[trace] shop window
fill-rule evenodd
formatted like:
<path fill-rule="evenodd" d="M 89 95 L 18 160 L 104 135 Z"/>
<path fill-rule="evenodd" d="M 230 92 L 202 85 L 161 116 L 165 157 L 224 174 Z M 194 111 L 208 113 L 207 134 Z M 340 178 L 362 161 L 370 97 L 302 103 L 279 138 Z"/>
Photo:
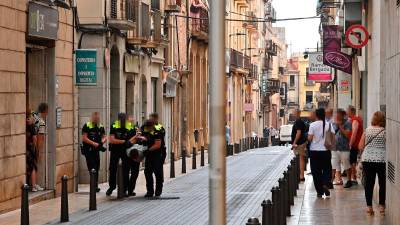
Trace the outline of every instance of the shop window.
<path fill-rule="evenodd" d="M 313 101 L 313 92 L 311 91 L 306 91 L 306 103 L 312 103 Z"/>

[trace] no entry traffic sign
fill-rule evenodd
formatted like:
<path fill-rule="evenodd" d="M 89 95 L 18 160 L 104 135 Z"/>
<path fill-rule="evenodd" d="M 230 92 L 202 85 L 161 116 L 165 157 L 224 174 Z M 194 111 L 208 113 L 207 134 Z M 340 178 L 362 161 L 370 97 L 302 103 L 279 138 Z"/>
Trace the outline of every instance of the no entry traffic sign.
<path fill-rule="evenodd" d="M 345 35 L 346 39 L 346 43 L 353 48 L 361 48 L 365 46 L 368 42 L 369 38 L 369 34 L 367 29 L 364 26 L 360 25 L 354 25 L 350 27 L 349 27 Z"/>

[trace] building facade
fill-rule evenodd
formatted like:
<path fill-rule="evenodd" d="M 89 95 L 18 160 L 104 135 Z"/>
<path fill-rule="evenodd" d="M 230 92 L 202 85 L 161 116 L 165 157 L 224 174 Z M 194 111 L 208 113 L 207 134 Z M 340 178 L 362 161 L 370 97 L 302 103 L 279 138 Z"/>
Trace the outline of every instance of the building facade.
<path fill-rule="evenodd" d="M 26 170 L 26 146 L 25 141 L 26 113 L 30 111 L 37 111 L 38 105 L 42 102 L 48 103 L 49 111 L 46 121 L 46 128 L 44 148 L 40 151 L 38 165 L 38 184 L 46 189 L 38 194 L 39 198 L 53 197 L 61 192 L 61 177 L 67 174 L 69 190 L 73 190 L 76 179 L 74 171 L 77 166 L 76 135 L 76 121 L 75 112 L 77 108 L 74 98 L 77 92 L 73 84 L 73 14 L 71 10 L 61 7 L 51 6 L 45 2 L 22 0 L 0 2 L 1 19 L 0 32 L 0 85 L 1 125 L 0 138 L 0 164 L 2 168 L 0 174 L 0 212 L 11 210 L 20 206 L 21 185 L 28 182 Z"/>

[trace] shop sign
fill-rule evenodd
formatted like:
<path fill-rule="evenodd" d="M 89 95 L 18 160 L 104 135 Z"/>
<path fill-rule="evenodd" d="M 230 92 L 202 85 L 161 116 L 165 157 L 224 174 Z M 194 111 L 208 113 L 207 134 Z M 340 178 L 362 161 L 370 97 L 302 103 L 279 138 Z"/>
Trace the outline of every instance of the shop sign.
<path fill-rule="evenodd" d="M 61 128 L 62 122 L 61 118 L 62 116 L 62 108 L 60 107 L 56 107 L 56 126 L 57 128 Z"/>
<path fill-rule="evenodd" d="M 327 51 L 341 51 L 341 33 L 339 30 L 339 26 L 337 25 L 330 25 L 328 26 L 324 26 L 323 29 L 323 41 L 324 45 L 323 48 L 324 52 Z"/>
<path fill-rule="evenodd" d="M 341 93 L 344 94 L 345 94 L 349 93 L 350 89 L 350 81 L 348 80 L 341 80 L 340 83 L 339 88 Z"/>
<path fill-rule="evenodd" d="M 324 82 L 331 82 L 332 80 L 331 68 L 328 66 L 324 64 L 324 60 L 323 53 L 321 52 L 311 52 L 313 53 L 309 53 L 309 70 L 307 80 L 311 81 Z"/>
<path fill-rule="evenodd" d="M 33 37 L 46 39 L 53 40 L 57 40 L 58 26 L 58 10 L 44 5 L 33 2 L 29 2 L 28 17 L 28 36 Z"/>
<path fill-rule="evenodd" d="M 330 66 L 334 68 L 342 71 L 349 74 L 352 74 L 352 57 L 349 55 L 341 52 L 333 51 L 331 52 L 325 52 L 324 57 L 324 64 Z"/>
<path fill-rule="evenodd" d="M 83 86 L 93 86 L 97 84 L 97 50 L 95 49 L 77 49 L 76 52 L 76 85 Z"/>

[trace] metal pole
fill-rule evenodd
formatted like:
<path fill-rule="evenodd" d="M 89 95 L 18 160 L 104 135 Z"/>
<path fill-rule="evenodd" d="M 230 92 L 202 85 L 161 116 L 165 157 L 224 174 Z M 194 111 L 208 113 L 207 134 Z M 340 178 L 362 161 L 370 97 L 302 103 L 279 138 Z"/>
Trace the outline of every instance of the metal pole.
<path fill-rule="evenodd" d="M 25 184 L 21 187 L 22 192 L 21 201 L 21 211 L 20 224 L 23 225 L 29 225 L 29 199 L 28 195 L 29 189 L 29 185 Z"/>
<path fill-rule="evenodd" d="M 90 211 L 95 210 L 97 210 L 96 194 L 97 180 L 96 178 L 97 176 L 98 175 L 96 170 L 94 169 L 93 168 L 90 172 L 90 184 L 89 201 L 89 209 Z"/>
<path fill-rule="evenodd" d="M 196 147 L 193 147 L 192 158 L 192 169 L 196 169 L 197 162 L 196 161 L 197 155 L 196 151 Z"/>
<path fill-rule="evenodd" d="M 174 153 L 175 152 L 171 151 L 170 167 L 170 178 L 175 178 L 175 158 Z"/>
<path fill-rule="evenodd" d="M 225 74 L 225 0 L 219 0 L 217 1 L 210 1 L 210 45 L 209 58 L 210 65 L 209 69 L 210 79 L 210 150 L 210 156 L 209 193 L 209 224 L 216 225 L 226 225 L 226 178 L 225 139 L 225 114 L 226 108 L 225 101 L 226 101 Z"/>
<path fill-rule="evenodd" d="M 181 169 L 181 173 L 184 174 L 186 173 L 186 153 L 185 149 L 183 150 L 182 151 L 182 161 L 181 159 L 182 164 Z"/>
<path fill-rule="evenodd" d="M 205 163 L 204 162 L 205 158 L 203 157 L 205 157 L 204 152 L 205 154 L 204 150 L 204 146 L 201 146 L 201 159 L 200 166 L 202 166 L 203 167 Z"/>

